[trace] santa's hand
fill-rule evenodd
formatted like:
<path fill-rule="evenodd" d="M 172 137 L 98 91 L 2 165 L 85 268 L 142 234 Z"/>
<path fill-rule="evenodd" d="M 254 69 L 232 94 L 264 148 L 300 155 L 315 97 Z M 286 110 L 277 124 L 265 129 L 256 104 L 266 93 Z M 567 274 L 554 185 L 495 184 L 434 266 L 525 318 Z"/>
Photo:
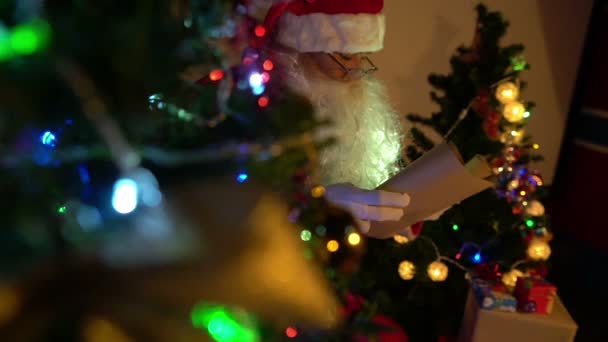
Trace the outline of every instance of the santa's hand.
<path fill-rule="evenodd" d="M 410 197 L 406 194 L 389 192 L 381 190 L 362 190 L 350 184 L 335 184 L 326 186 L 326 198 L 332 203 L 349 211 L 358 222 L 360 230 L 364 233 L 369 232 L 371 221 L 398 221 L 404 215 L 404 208 L 410 203 Z"/>

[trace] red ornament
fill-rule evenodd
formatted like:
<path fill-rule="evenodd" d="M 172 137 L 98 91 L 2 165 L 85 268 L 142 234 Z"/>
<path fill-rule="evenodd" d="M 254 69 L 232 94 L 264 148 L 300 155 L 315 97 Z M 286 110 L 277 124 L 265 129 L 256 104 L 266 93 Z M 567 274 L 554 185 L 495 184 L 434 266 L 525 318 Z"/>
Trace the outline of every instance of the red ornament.
<path fill-rule="evenodd" d="M 486 119 L 483 123 L 483 128 L 488 137 L 493 140 L 498 140 L 499 138 L 500 133 L 498 125 L 498 123 L 487 120 Z"/>

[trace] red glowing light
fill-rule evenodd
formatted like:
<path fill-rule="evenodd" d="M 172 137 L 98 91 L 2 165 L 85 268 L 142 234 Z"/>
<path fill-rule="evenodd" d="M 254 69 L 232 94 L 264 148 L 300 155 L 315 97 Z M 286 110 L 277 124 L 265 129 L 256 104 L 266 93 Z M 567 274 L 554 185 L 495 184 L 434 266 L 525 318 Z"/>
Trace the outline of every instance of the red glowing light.
<path fill-rule="evenodd" d="M 209 77 L 211 81 L 216 81 L 220 80 L 224 77 L 224 73 L 223 70 L 219 69 L 217 69 L 210 72 Z"/>
<path fill-rule="evenodd" d="M 257 25 L 254 30 L 255 35 L 260 38 L 265 36 L 266 34 L 266 28 L 262 25 Z"/>
<path fill-rule="evenodd" d="M 258 105 L 262 108 L 267 107 L 269 104 L 269 98 L 267 96 L 263 96 L 258 99 Z"/>
<path fill-rule="evenodd" d="M 458 261 L 461 257 L 462 256 L 461 253 L 457 253 L 455 257 Z"/>
<path fill-rule="evenodd" d="M 274 63 L 269 59 L 267 60 L 265 60 L 263 64 L 263 69 L 267 71 L 272 71 L 274 68 Z"/>
<path fill-rule="evenodd" d="M 292 338 L 293 338 L 297 337 L 298 333 L 297 329 L 296 329 L 292 327 L 288 327 L 285 332 L 287 337 Z"/>
<path fill-rule="evenodd" d="M 270 78 L 270 74 L 267 72 L 263 72 L 262 75 L 262 79 L 263 83 L 265 83 L 269 82 Z"/>

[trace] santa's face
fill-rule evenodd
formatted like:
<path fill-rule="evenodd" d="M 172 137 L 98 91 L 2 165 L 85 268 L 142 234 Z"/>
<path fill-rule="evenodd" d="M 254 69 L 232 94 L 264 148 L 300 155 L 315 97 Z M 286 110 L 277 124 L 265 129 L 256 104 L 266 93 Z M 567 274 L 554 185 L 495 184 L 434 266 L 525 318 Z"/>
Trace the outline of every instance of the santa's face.
<path fill-rule="evenodd" d="M 327 68 L 322 67 L 319 62 L 320 55 L 306 54 L 294 54 L 288 58 L 291 62 L 287 64 L 287 80 L 291 88 L 309 97 L 316 109 L 317 118 L 331 120 L 333 126 L 318 133 L 324 137 L 332 137 L 337 139 L 337 143 L 323 150 L 320 157 L 320 174 L 323 184 L 351 183 L 359 187 L 370 189 L 375 188 L 397 171 L 397 162 L 400 156 L 401 146 L 401 124 L 389 103 L 384 88 L 380 82 L 364 72 L 360 77 L 346 80 L 339 76 L 340 67 L 330 66 L 338 63 L 327 64 Z M 345 65 L 354 69 L 361 66 L 364 61 L 353 60 Z M 325 69 L 331 69 L 334 73 L 327 74 Z"/>

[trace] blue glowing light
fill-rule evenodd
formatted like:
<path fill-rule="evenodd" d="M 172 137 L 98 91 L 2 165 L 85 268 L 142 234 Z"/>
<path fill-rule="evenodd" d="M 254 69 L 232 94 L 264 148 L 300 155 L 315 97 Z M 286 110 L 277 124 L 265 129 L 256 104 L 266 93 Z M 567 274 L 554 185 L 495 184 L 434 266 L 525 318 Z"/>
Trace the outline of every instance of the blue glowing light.
<path fill-rule="evenodd" d="M 128 214 L 132 212 L 137 208 L 138 202 L 138 187 L 135 181 L 128 179 L 119 179 L 114 185 L 112 199 L 112 206 L 115 211 L 121 214 Z"/>
<path fill-rule="evenodd" d="M 56 136 L 50 131 L 46 131 L 42 133 L 40 137 L 40 140 L 43 145 L 54 147 L 56 142 Z"/>
<path fill-rule="evenodd" d="M 480 252 L 479 252 L 475 254 L 473 258 L 473 262 L 476 263 L 480 263 L 481 261 L 481 256 Z"/>
<path fill-rule="evenodd" d="M 257 96 L 263 94 L 265 90 L 265 86 L 263 85 L 259 85 L 261 86 L 255 87 L 252 90 L 253 94 Z"/>
<path fill-rule="evenodd" d="M 254 89 L 259 87 L 263 85 L 264 78 L 262 74 L 255 72 L 254 72 L 250 75 L 249 80 L 250 87 Z"/>
<path fill-rule="evenodd" d="M 243 183 L 247 180 L 249 176 L 245 173 L 242 173 L 237 176 L 237 180 L 239 183 Z"/>

